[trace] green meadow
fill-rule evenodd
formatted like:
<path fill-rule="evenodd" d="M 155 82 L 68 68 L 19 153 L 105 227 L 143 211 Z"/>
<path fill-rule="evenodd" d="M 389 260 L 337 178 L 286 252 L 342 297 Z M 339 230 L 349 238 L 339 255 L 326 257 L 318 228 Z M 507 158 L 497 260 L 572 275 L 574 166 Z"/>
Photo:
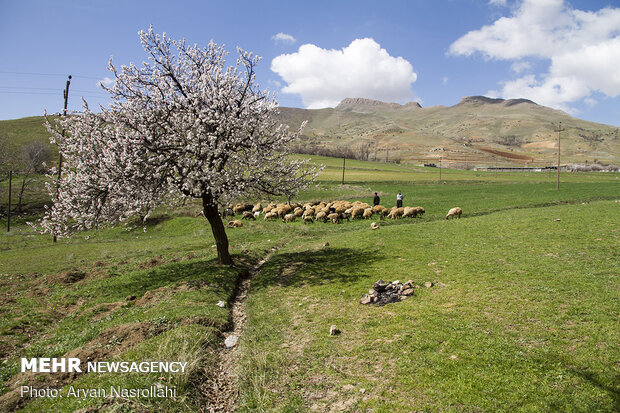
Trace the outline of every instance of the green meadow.
<path fill-rule="evenodd" d="M 349 199 L 370 202 L 377 191 L 386 207 L 393 207 L 397 190 L 404 192 L 404 205 L 425 207 L 426 213 L 420 219 L 374 220 L 381 228 L 371 231 L 369 220 L 314 224 L 253 221 L 227 231 L 236 266 L 217 266 L 213 237 L 197 203 L 159 212 L 144 226 L 137 224 L 82 233 L 55 243 L 26 224 L 37 216 L 20 216 L 7 234 L 5 218 L 0 222 L 0 349 L 2 353 L 0 411 L 200 411 L 210 397 L 205 383 L 212 379 L 232 319 L 230 309 L 238 280 L 262 259 L 269 257 L 251 281 L 246 306 L 247 321 L 238 346 L 236 365 L 239 377 L 237 410 L 243 412 L 401 412 L 422 411 L 453 412 L 540 411 L 611 412 L 620 410 L 620 279 L 620 175 L 612 173 L 562 173 L 559 192 L 554 173 L 504 173 L 448 170 L 432 168 L 348 160 L 342 185 L 342 159 L 313 158 L 312 162 L 326 165 L 317 183 L 301 193 L 296 201 Z M 184 360 L 189 364 L 185 374 L 83 374 L 76 377 L 20 373 L 20 357 L 63 357 L 100 360 Z M 68 388 L 145 387 L 152 385 L 176 387 L 177 399 L 140 398 L 66 397 Z M 410 299 L 381 307 L 360 305 L 359 299 L 378 280 L 411 280 L 420 287 Z M 21 397 L 18 387 L 23 383 L 58 388 L 64 397 Z M 444 220 L 447 210 L 458 205 L 464 212 L 460 220 Z M 341 334 L 329 336 L 330 325 L 336 325 Z M 217 307 L 218 300 L 228 302 L 226 308 Z"/>

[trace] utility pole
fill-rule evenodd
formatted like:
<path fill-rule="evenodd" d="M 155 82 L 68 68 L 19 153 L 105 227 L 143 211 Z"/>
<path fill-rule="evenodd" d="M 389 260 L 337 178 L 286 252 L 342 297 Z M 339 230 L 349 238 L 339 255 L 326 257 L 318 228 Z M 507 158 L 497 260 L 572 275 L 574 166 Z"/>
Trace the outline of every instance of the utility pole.
<path fill-rule="evenodd" d="M 345 173 L 346 157 L 343 157 L 343 162 L 342 179 L 342 183 L 344 186 Z"/>
<path fill-rule="evenodd" d="M 561 122 L 559 122 L 558 131 L 557 129 L 558 135 L 558 151 L 557 172 L 557 186 L 556 188 L 559 192 L 560 180 L 560 163 L 561 135 L 561 131 L 563 131 Z"/>
<path fill-rule="evenodd" d="M 442 176 L 442 157 L 440 157 L 439 160 L 439 179 L 441 182 Z"/>
<path fill-rule="evenodd" d="M 70 74 L 66 83 L 66 87 L 63 93 L 64 100 L 63 117 L 66 117 L 68 102 L 68 98 L 70 82 L 72 77 Z M 62 154 L 59 150 L 59 156 L 58 169 L 56 189 L 56 200 L 58 200 L 58 196 L 60 184 L 61 175 L 62 171 L 62 163 L 63 159 Z M 57 242 L 57 236 L 54 232 L 53 238 L 53 242 Z M 64 127 L 62 131 L 62 136 L 65 137 L 65 132 Z"/>
<path fill-rule="evenodd" d="M 10 170 L 9 173 L 9 191 L 8 196 L 9 194 L 8 201 L 8 205 L 7 224 L 7 232 L 10 232 L 11 209 L 11 198 L 12 178 L 12 170 Z"/>

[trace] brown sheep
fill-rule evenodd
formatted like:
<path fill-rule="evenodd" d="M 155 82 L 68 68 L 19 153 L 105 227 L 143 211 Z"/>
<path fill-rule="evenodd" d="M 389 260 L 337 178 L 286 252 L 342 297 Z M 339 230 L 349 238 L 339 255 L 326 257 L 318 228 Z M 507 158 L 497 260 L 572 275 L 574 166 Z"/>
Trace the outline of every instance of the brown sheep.
<path fill-rule="evenodd" d="M 360 207 L 354 207 L 351 212 L 352 219 L 353 218 L 362 218 L 364 213 L 364 209 Z"/>
<path fill-rule="evenodd" d="M 249 220 L 254 220 L 256 219 L 252 212 L 246 211 L 244 211 L 242 215 L 242 219 Z"/>
<path fill-rule="evenodd" d="M 314 220 L 312 216 L 305 216 L 304 215 L 303 220 L 305 224 L 311 223 L 310 224 L 314 222 Z"/>
<path fill-rule="evenodd" d="M 324 211 L 320 211 L 315 215 L 316 220 L 321 220 L 325 222 L 327 219 L 327 215 Z"/>
<path fill-rule="evenodd" d="M 279 217 L 282 218 L 287 214 L 293 211 L 290 205 L 284 204 L 278 204 L 277 208 L 276 210 Z"/>
<path fill-rule="evenodd" d="M 402 208 L 393 207 L 389 214 L 388 213 L 388 218 L 394 219 L 398 219 L 402 216 L 404 212 L 404 208 L 400 207 Z"/>
<path fill-rule="evenodd" d="M 262 207 L 261 203 L 259 203 L 255 205 L 252 210 L 253 213 L 258 212 L 260 212 L 262 208 Z"/>
<path fill-rule="evenodd" d="M 275 212 L 269 212 L 265 214 L 264 219 L 265 221 L 270 220 L 272 220 L 278 218 L 278 214 Z"/>
<path fill-rule="evenodd" d="M 446 220 L 450 218 L 450 217 L 454 217 L 456 216 L 459 220 L 462 213 L 462 209 L 459 207 L 454 207 L 448 211 L 448 213 L 446 216 Z"/>
<path fill-rule="evenodd" d="M 243 225 L 243 223 L 239 220 L 234 220 L 229 222 L 228 223 L 228 227 L 232 228 L 236 228 L 244 226 Z"/>
<path fill-rule="evenodd" d="M 373 206 L 372 209 L 373 213 L 380 213 L 385 209 L 387 209 L 382 205 L 375 205 L 377 206 Z"/>
<path fill-rule="evenodd" d="M 244 204 L 239 204 L 241 203 L 237 204 L 233 207 L 233 211 L 235 214 L 236 215 L 242 214 L 245 209 L 246 205 Z"/>
<path fill-rule="evenodd" d="M 326 217 L 329 219 L 335 224 L 340 223 L 340 215 L 337 213 L 334 213 L 330 214 Z"/>
<path fill-rule="evenodd" d="M 363 211 L 363 218 L 366 219 L 370 219 L 372 217 L 373 213 L 372 209 L 370 208 L 368 208 Z"/>
<path fill-rule="evenodd" d="M 339 213 L 337 214 L 344 213 L 348 208 L 348 207 L 344 205 L 339 205 L 335 207 L 335 213 Z"/>
<path fill-rule="evenodd" d="M 295 215 L 293 214 L 287 214 L 282 218 L 282 222 L 294 222 L 296 219 Z"/>

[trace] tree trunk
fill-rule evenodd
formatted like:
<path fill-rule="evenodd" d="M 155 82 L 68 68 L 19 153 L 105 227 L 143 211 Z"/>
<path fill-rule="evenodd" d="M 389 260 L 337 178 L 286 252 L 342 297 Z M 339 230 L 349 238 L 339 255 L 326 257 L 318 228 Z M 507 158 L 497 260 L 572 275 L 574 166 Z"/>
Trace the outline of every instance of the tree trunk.
<path fill-rule="evenodd" d="M 202 196 L 204 214 L 211 226 L 212 231 L 216 244 L 218 256 L 218 264 L 232 265 L 233 261 L 229 253 L 227 235 L 221 218 L 217 210 L 217 206 L 213 201 L 211 196 L 207 194 Z"/>
<path fill-rule="evenodd" d="M 25 175 L 22 182 L 21 188 L 18 199 L 18 203 L 17 212 L 20 213 L 22 212 L 22 202 L 23 196 L 25 189 L 27 181 L 27 175 Z"/>

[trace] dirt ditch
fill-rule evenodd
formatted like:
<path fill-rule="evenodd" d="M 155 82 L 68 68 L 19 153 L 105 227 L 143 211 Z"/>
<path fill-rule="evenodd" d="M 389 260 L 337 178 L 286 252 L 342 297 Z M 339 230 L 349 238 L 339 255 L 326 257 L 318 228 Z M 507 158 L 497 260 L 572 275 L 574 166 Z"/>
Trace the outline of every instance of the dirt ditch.
<path fill-rule="evenodd" d="M 201 393 L 206 403 L 201 411 L 209 413 L 233 411 L 239 394 L 238 389 L 239 376 L 236 369 L 239 353 L 237 342 L 244 332 L 247 318 L 246 311 L 246 302 L 252 278 L 259 273 L 261 268 L 271 256 L 274 250 L 248 271 L 240 280 L 232 300 L 229 304 L 231 309 L 231 321 L 229 329 L 223 332 L 225 340 L 221 348 L 217 350 L 217 363 L 213 371 L 205 372 L 205 379 L 201 389 Z"/>

